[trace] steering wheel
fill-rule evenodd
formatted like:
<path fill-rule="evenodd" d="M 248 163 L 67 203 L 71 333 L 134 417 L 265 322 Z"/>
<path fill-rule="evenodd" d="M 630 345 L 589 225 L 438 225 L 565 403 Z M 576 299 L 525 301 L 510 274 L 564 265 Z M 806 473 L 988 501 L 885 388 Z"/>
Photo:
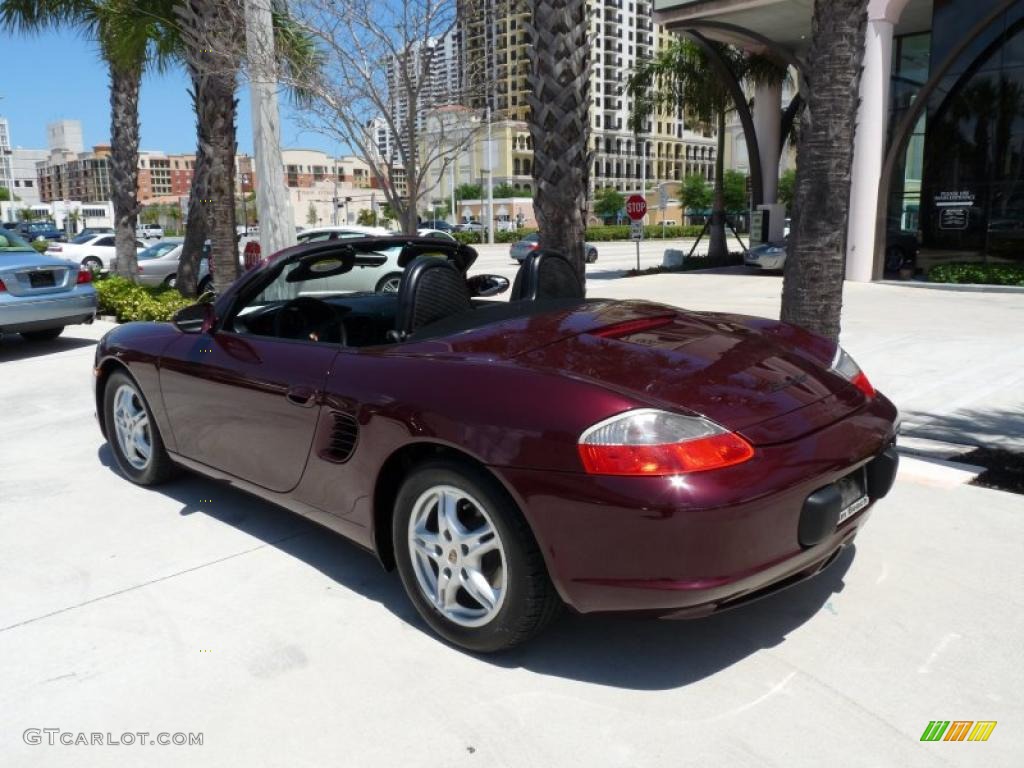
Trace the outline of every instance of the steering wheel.
<path fill-rule="evenodd" d="M 273 333 L 274 337 L 319 341 L 326 331 L 336 329 L 339 334 L 339 343 L 343 346 L 347 344 L 347 337 L 342 317 L 344 312 L 327 302 L 308 296 L 301 296 L 287 302 L 275 313 L 273 321 Z"/>

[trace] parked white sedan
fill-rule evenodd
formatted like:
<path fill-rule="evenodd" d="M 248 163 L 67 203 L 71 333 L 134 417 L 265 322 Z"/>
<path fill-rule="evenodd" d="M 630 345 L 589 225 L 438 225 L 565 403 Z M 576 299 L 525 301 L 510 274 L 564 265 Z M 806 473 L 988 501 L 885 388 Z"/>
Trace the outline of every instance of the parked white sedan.
<path fill-rule="evenodd" d="M 51 243 L 46 252 L 49 255 L 64 259 L 70 259 L 93 271 L 108 270 L 116 254 L 114 234 L 89 234 L 79 236 L 66 243 Z M 141 241 L 135 240 L 137 252 L 143 251 L 146 247 Z"/>

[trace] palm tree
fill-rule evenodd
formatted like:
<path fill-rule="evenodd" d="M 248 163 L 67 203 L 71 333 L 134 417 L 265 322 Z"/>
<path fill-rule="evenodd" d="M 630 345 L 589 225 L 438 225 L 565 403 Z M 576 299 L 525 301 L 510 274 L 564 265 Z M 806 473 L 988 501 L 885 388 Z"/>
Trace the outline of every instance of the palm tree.
<path fill-rule="evenodd" d="M 797 154 L 797 175 L 789 248 L 784 275 L 781 318 L 837 341 L 840 328 L 851 171 L 868 0 L 815 0 L 811 44 L 806 63 L 807 71 L 814 73 L 807 95 L 807 109 L 802 119 Z"/>
<path fill-rule="evenodd" d="M 530 115 L 528 124 L 534 147 L 533 175 L 536 185 L 534 208 L 539 227 L 542 247 L 557 250 L 568 256 L 582 279 L 585 275 L 585 259 L 584 248 L 587 200 L 592 152 L 589 148 L 590 120 L 590 52 L 586 0 L 532 0 L 532 21 L 527 24 L 531 67 L 528 75 Z"/>
<path fill-rule="evenodd" d="M 235 92 L 244 52 L 244 9 L 242 1 L 189 0 L 185 2 L 170 2 L 169 16 L 174 19 L 164 30 L 164 47 L 184 63 L 191 78 L 190 93 L 197 119 L 197 148 L 177 282 L 178 290 L 188 297 L 196 295 L 199 260 L 208 236 L 212 247 L 211 257 L 219 291 L 238 275 L 238 267 L 235 233 L 234 177 L 235 131 L 237 107 Z M 284 9 L 274 9 L 275 46 L 291 82 L 304 82 L 320 64 L 320 55 L 310 37 L 299 28 Z M 300 104 L 309 96 L 299 88 L 291 88 L 290 95 Z M 230 206 L 232 217 L 229 223 L 222 215 L 224 205 Z"/>
<path fill-rule="evenodd" d="M 712 66 L 705 50 L 692 41 L 680 39 L 671 42 L 652 59 L 641 62 L 627 80 L 626 90 L 634 102 L 630 117 L 630 128 L 639 134 L 653 115 L 658 113 L 687 114 L 699 122 L 717 127 L 717 139 L 709 251 L 709 258 L 725 258 L 728 254 L 725 230 L 724 156 L 726 115 L 735 108 L 731 93 Z M 747 59 L 735 49 L 722 43 L 711 43 L 739 78 L 745 73 Z"/>
<path fill-rule="evenodd" d="M 107 65 L 110 81 L 111 123 L 111 153 L 110 160 L 111 194 L 114 210 L 117 265 L 118 273 L 133 281 L 136 276 L 135 232 L 139 207 L 137 192 L 138 172 L 139 123 L 138 110 L 141 79 L 145 67 L 154 59 L 151 48 L 154 14 L 159 12 L 162 3 L 157 0 L 0 0 L 0 23 L 7 28 L 32 33 L 55 27 L 74 27 L 97 40 L 101 57 Z"/>
<path fill-rule="evenodd" d="M 211 243 L 210 260 L 216 291 L 223 291 L 239 274 L 234 203 L 237 105 L 236 92 L 244 41 L 243 7 L 241 0 L 185 0 L 174 5 L 182 53 L 193 84 L 192 95 L 197 117 L 197 151 L 186 231 L 186 245 L 194 248 L 200 221 L 204 221 Z M 187 251 L 188 262 L 183 271 L 184 290 L 191 292 L 194 275 L 189 268 L 194 264 L 195 252 Z"/>

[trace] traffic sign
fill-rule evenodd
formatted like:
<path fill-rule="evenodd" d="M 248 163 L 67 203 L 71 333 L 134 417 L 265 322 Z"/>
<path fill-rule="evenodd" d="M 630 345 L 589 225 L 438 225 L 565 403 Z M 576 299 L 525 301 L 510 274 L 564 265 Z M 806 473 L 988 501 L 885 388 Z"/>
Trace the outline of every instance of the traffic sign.
<path fill-rule="evenodd" d="M 633 221 L 639 221 L 643 219 L 647 211 L 647 204 L 645 199 L 642 195 L 634 194 L 628 198 L 626 205 L 626 212 L 629 218 Z"/>
<path fill-rule="evenodd" d="M 630 235 L 631 240 L 643 240 L 643 235 L 644 229 L 642 223 L 636 221 L 631 224 Z"/>

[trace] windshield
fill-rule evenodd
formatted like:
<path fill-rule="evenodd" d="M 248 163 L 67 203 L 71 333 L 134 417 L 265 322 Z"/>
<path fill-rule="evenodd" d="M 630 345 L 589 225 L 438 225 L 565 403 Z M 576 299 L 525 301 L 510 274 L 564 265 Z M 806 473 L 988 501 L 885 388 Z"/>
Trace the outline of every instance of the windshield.
<path fill-rule="evenodd" d="M 139 261 L 155 259 L 160 257 L 179 246 L 179 243 L 172 241 L 163 241 L 147 248 L 136 256 Z"/>
<path fill-rule="evenodd" d="M 0 229 L 0 250 L 23 250 L 31 247 L 28 242 L 15 232 L 11 230 Z"/>
<path fill-rule="evenodd" d="M 95 232 L 93 233 L 81 234 L 72 239 L 71 242 L 73 244 L 85 244 L 91 241 L 97 236 Z"/>

